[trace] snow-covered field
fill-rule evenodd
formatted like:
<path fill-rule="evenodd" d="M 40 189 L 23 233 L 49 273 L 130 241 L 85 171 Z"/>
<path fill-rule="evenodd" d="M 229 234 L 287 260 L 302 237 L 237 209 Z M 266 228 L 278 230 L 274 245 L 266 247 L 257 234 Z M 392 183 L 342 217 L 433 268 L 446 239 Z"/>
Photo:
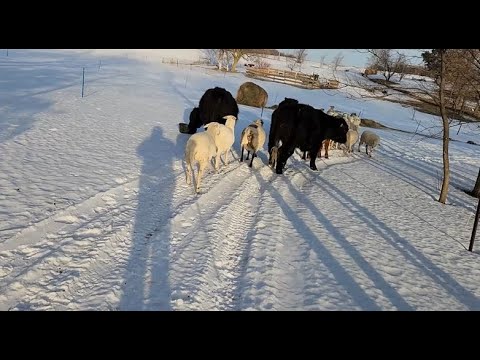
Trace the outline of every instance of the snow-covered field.
<path fill-rule="evenodd" d="M 467 252 L 477 202 L 460 189 L 473 187 L 480 164 L 480 147 L 466 143 L 470 138 L 479 143 L 478 126 L 465 126 L 450 147 L 452 177 L 447 206 L 437 203 L 441 173 L 442 141 L 391 130 L 375 130 L 383 140 L 371 159 L 362 152 L 346 157 L 339 151 L 332 151 L 330 159 L 317 160 L 320 172 L 314 172 L 294 153 L 283 176 L 277 175 L 267 166 L 266 145 L 251 168 L 238 161 L 238 135 L 230 162 L 217 173 L 207 172 L 199 196 L 185 182 L 182 159 L 188 135 L 178 133 L 178 123 L 186 120 L 206 89 L 220 85 L 235 95 L 239 85 L 248 80 L 242 73 L 223 74 L 201 66 L 161 64 L 162 50 L 134 51 L 10 50 L 8 58 L 0 53 L 0 310 L 480 310 L 480 251 Z M 419 124 L 439 124 L 435 117 L 417 113 L 413 120 L 411 109 L 393 103 L 345 96 L 348 90 L 305 90 L 276 83 L 254 80 L 269 93 L 268 106 L 279 103 L 286 96 L 326 109 L 331 105 L 402 130 L 413 131 Z M 236 134 L 262 113 L 260 109 L 241 106 Z M 272 110 L 265 109 L 262 116 L 268 131 Z M 85 67 L 85 97 L 81 97 L 82 68 Z M 195 60 L 198 53 L 185 51 L 183 58 Z"/>

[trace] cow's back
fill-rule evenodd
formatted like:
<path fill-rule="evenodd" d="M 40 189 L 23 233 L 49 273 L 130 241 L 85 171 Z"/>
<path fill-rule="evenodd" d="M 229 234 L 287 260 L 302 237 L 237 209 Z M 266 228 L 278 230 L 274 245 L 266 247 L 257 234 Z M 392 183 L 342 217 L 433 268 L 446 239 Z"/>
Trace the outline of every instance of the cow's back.
<path fill-rule="evenodd" d="M 200 100 L 199 105 L 199 109 L 201 121 L 205 125 L 211 122 L 218 122 L 225 125 L 225 119 L 222 118 L 228 115 L 232 115 L 238 118 L 239 111 L 237 102 L 229 92 L 223 88 L 215 87 L 206 91 Z"/>

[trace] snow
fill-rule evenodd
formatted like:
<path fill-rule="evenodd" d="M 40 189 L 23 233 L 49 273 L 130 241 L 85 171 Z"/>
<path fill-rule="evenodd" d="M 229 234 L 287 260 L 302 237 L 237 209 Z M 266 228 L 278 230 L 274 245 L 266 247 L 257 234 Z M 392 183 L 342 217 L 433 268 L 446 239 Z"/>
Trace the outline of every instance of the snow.
<path fill-rule="evenodd" d="M 334 150 L 328 159 L 317 160 L 318 172 L 312 172 L 296 153 L 292 156 L 283 175 L 276 175 L 267 165 L 266 144 L 251 168 L 239 161 L 239 141 L 237 137 L 230 163 L 218 173 L 207 171 L 199 196 L 185 182 L 182 158 L 188 135 L 178 133 L 178 123 L 185 121 L 207 87 L 222 86 L 235 95 L 239 85 L 248 80 L 243 73 L 221 74 L 206 66 L 190 65 L 198 55 L 198 50 L 117 50 L 9 50 L 9 57 L 0 57 L 0 288 L 0 310 L 480 310 L 480 274 L 479 251 L 467 252 L 477 202 L 461 190 L 472 188 L 480 166 L 479 147 L 465 141 L 479 141 L 477 124 L 463 125 L 459 136 L 451 130 L 451 186 L 446 206 L 437 202 L 442 166 L 442 140 L 412 134 L 421 119 L 421 129 L 441 124 L 437 117 L 416 112 L 395 103 L 358 97 L 349 87 L 338 90 L 306 90 L 271 82 L 252 80 L 268 90 L 270 107 L 288 96 L 327 110 L 330 104 L 343 111 L 356 113 L 402 131 L 373 129 L 381 136 L 381 144 L 371 159 L 356 151 L 351 157 Z M 239 130 L 260 116 L 261 110 L 240 105 Z M 272 110 L 265 109 L 262 116 L 268 133 Z M 85 67 L 85 97 L 81 97 L 82 68 Z M 161 63 L 163 58 L 180 58 L 179 64 Z"/>

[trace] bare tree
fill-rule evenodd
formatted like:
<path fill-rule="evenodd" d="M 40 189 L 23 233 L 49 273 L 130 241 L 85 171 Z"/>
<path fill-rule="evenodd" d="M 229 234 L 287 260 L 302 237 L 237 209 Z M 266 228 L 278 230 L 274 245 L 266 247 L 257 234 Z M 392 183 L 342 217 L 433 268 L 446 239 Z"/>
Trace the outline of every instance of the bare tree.
<path fill-rule="evenodd" d="M 322 67 L 325 63 L 325 61 L 326 55 L 325 54 L 321 56 L 320 59 L 320 64 Z"/>
<path fill-rule="evenodd" d="M 335 72 L 340 65 L 341 67 L 342 62 L 344 58 L 344 56 L 342 52 L 339 52 L 332 60 L 333 69 Z"/>
<path fill-rule="evenodd" d="M 230 70 L 231 72 L 235 72 L 236 71 L 236 67 L 240 59 L 244 57 L 248 54 L 248 49 L 225 49 L 225 50 L 230 57 L 231 55 L 232 60 L 232 64 Z"/>
<path fill-rule="evenodd" d="M 480 49 L 435 49 L 430 53 L 434 61 L 430 63 L 430 68 L 435 78 L 435 82 L 438 86 L 438 96 L 433 96 L 434 103 L 438 105 L 442 119 L 443 131 L 443 179 L 439 202 L 445 203 L 447 198 L 449 183 L 449 131 L 454 117 L 461 118 L 470 111 L 468 108 L 471 101 L 476 102 L 480 99 L 479 93 L 480 83 Z M 478 178 L 475 187 L 478 187 L 476 195 L 475 190 L 472 192 L 475 196 L 480 195 L 480 181 Z"/>
<path fill-rule="evenodd" d="M 367 49 L 367 51 L 370 55 L 369 63 L 370 67 L 378 69 L 382 71 L 386 81 L 390 81 L 393 76 L 403 70 L 407 64 L 407 59 L 406 55 L 397 51 L 393 49 Z"/>
<path fill-rule="evenodd" d="M 252 57 L 252 60 L 256 67 L 259 68 L 269 68 L 271 64 L 262 57 L 258 55 L 256 55 Z"/>
<path fill-rule="evenodd" d="M 220 71 L 224 66 L 227 67 L 227 65 L 225 62 L 225 49 L 202 49 L 202 59 L 208 63 L 208 64 L 217 66 Z"/>
<path fill-rule="evenodd" d="M 404 59 L 401 59 L 397 66 L 397 70 L 399 77 L 399 81 L 402 81 L 404 77 L 406 74 L 408 66 L 410 65 L 408 61 L 406 56 L 404 54 Z"/>
<path fill-rule="evenodd" d="M 441 65 L 440 74 L 440 82 L 438 91 L 440 112 L 442 120 L 443 128 L 443 177 L 442 186 L 439 199 L 439 202 L 445 204 L 448 195 L 449 179 L 450 172 L 449 169 L 449 127 L 449 121 L 445 107 L 445 80 L 447 72 L 446 65 L 445 57 L 446 49 L 440 49 L 440 67 Z"/>
<path fill-rule="evenodd" d="M 286 64 L 288 68 L 292 71 L 294 71 L 297 67 L 299 72 L 300 70 L 301 72 L 301 67 L 306 58 L 308 54 L 306 49 L 294 49 L 291 53 L 287 54 L 286 60 Z"/>
<path fill-rule="evenodd" d="M 450 127 L 460 124 L 457 119 L 462 119 L 470 106 L 470 112 L 480 99 L 480 49 L 434 49 L 428 57 L 431 66 L 429 67 L 434 81 L 419 82 L 410 86 L 405 85 L 400 89 L 403 94 L 409 96 L 422 106 L 428 107 L 440 116 L 441 122 L 439 133 L 441 135 L 443 148 L 442 155 L 443 169 L 441 189 L 438 201 L 442 203 L 446 203 L 449 187 L 450 170 L 449 165 L 449 155 Z M 370 91 L 366 94 L 363 90 L 359 96 L 376 98 L 382 95 L 376 95 L 375 91 L 371 92 L 371 80 L 363 77 L 347 85 Z M 480 196 L 480 179 L 477 179 L 476 188 Z M 429 131 L 434 136 L 435 127 L 422 129 Z M 391 67 L 390 72 L 397 71 L 398 67 Z M 401 57 L 400 59 L 407 60 Z"/>
<path fill-rule="evenodd" d="M 201 52 L 202 53 L 201 58 L 204 61 L 208 63 L 206 64 L 212 65 L 216 65 L 218 64 L 217 49 L 202 49 Z"/>
<path fill-rule="evenodd" d="M 295 61 L 299 69 L 300 72 L 301 70 L 302 64 L 303 64 L 307 57 L 308 53 L 306 49 L 296 49 L 293 54 L 294 54 L 295 58 Z"/>
<path fill-rule="evenodd" d="M 297 66 L 297 63 L 295 58 L 293 57 L 286 57 L 286 65 L 289 70 L 294 71 Z"/>

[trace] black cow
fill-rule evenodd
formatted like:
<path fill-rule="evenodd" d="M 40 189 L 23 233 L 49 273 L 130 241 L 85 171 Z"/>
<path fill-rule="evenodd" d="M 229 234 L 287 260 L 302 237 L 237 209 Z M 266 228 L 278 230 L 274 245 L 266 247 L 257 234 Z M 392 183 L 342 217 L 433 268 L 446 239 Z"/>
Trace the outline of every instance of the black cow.
<path fill-rule="evenodd" d="M 217 87 L 206 90 L 199 102 L 199 106 L 194 108 L 190 114 L 188 128 L 184 124 L 180 124 L 180 132 L 191 134 L 195 134 L 198 128 L 211 122 L 218 122 L 224 125 L 226 120 L 222 118 L 227 115 L 232 115 L 238 118 L 239 109 L 236 100 L 229 91 L 219 87 Z"/>
<path fill-rule="evenodd" d="M 272 129 L 276 128 L 275 124 L 278 118 L 278 116 L 279 112 L 277 110 L 282 107 L 286 105 L 290 105 L 295 104 L 293 105 L 299 104 L 298 100 L 291 98 L 289 98 L 285 97 L 283 101 L 281 101 L 275 110 L 272 114 L 271 119 L 270 130 L 270 134 L 269 138 L 272 138 Z M 273 145 L 271 145 L 269 140 L 268 147 L 268 148 L 269 154 Z"/>
<path fill-rule="evenodd" d="M 291 103 L 278 107 L 272 115 L 272 121 L 269 136 L 268 148 L 270 155 L 270 164 L 276 163 L 276 173 L 281 174 L 288 158 L 294 153 L 295 148 L 299 148 L 303 151 L 308 151 L 312 154 L 317 154 L 322 144 L 323 140 L 330 139 L 340 143 L 345 143 L 348 126 L 345 120 L 333 117 L 309 105 Z M 315 163 L 316 155 L 310 158 L 310 168 L 313 170 L 318 170 Z M 272 160 L 272 149 L 276 156 Z M 278 147 L 281 140 L 282 145 Z"/>
<path fill-rule="evenodd" d="M 271 121 L 269 137 L 268 149 L 270 156 L 269 161 L 269 165 L 274 166 L 276 161 L 276 156 L 272 156 L 272 152 L 271 154 L 272 148 L 276 145 L 270 140 L 276 138 L 274 132 L 276 128 L 277 130 L 277 126 L 275 125 L 278 120 L 278 115 L 282 113 L 278 111 L 277 110 L 281 107 L 282 107 L 286 105 L 295 105 L 299 104 L 299 101 L 295 99 L 285 97 L 283 101 L 281 101 L 275 110 L 272 114 Z M 305 151 L 307 150 L 303 150 L 301 151 Z"/>

